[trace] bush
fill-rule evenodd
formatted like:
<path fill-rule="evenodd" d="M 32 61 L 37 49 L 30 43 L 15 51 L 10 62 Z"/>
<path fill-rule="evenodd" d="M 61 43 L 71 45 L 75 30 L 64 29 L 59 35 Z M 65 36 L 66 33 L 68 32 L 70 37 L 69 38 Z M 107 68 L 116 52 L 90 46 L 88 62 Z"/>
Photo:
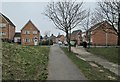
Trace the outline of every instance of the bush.
<path fill-rule="evenodd" d="M 44 41 L 42 41 L 38 44 L 41 45 L 53 45 L 53 41 L 51 39 L 50 41 L 48 40 Z"/>
<path fill-rule="evenodd" d="M 14 41 L 6 38 L 5 38 L 0 40 L 2 40 L 2 42 L 6 42 L 11 43 Z"/>

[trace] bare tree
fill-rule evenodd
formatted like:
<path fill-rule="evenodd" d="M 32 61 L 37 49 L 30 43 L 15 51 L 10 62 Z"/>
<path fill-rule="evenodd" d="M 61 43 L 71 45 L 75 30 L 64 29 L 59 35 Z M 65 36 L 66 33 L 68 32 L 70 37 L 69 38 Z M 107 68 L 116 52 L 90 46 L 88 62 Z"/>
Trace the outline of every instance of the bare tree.
<path fill-rule="evenodd" d="M 48 36 L 49 35 L 49 31 L 45 31 L 44 34 L 44 36 Z"/>
<path fill-rule="evenodd" d="M 120 45 L 120 1 L 118 0 L 103 0 L 102 2 L 98 2 L 98 8 L 96 8 L 96 14 L 95 12 L 96 16 L 96 19 L 101 19 L 99 20 L 94 20 L 97 21 L 102 21 L 104 19 L 108 21 L 113 27 L 113 29 L 117 32 L 114 34 L 117 34 L 118 38 L 118 45 Z"/>
<path fill-rule="evenodd" d="M 91 23 L 90 21 L 91 21 L 90 17 L 91 19 L 91 15 L 90 8 L 87 12 L 86 18 L 83 22 L 82 24 L 83 28 L 85 30 L 86 38 L 87 42 L 88 40 L 89 48 L 90 46 L 90 29 L 89 31 Z"/>
<path fill-rule="evenodd" d="M 66 34 L 67 41 L 69 46 L 69 52 L 71 51 L 70 40 L 71 35 L 70 37 L 69 34 L 70 32 L 70 36 L 71 34 L 71 29 L 75 28 L 76 26 L 80 25 L 80 24 L 82 21 L 86 16 L 85 10 L 82 9 L 83 2 L 78 3 L 74 1 L 75 2 L 70 1 L 66 1 L 66 0 L 62 2 L 52 2 L 47 5 L 47 10 L 46 8 L 45 16 L 49 17 L 58 29 L 59 29 L 65 32 Z"/>

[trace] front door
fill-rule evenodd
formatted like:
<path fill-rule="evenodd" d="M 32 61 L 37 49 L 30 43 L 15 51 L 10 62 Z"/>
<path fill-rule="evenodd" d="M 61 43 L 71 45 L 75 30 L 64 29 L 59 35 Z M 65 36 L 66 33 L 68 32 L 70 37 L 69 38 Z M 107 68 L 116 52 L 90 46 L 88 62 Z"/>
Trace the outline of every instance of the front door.
<path fill-rule="evenodd" d="M 38 45 L 38 40 L 36 39 L 34 39 L 34 45 Z"/>

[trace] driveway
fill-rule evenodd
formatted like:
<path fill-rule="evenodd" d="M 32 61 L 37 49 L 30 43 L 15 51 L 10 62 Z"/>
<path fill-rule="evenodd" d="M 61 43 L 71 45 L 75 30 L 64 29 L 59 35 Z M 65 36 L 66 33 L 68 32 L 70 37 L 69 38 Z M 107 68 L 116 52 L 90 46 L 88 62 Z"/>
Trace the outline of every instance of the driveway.
<path fill-rule="evenodd" d="M 86 80 L 85 76 L 81 73 L 80 69 L 71 61 L 59 47 L 59 46 L 55 44 L 56 45 L 51 46 L 49 58 L 48 70 L 49 74 L 48 76 L 48 80 Z"/>

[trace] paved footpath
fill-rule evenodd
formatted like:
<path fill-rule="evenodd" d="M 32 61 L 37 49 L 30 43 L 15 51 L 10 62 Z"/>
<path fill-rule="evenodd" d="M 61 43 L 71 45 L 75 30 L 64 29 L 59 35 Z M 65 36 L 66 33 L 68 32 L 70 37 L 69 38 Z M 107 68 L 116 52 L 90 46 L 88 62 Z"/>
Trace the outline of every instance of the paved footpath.
<path fill-rule="evenodd" d="M 120 68 L 120 66 L 118 66 L 118 65 L 108 61 L 105 59 L 99 57 L 88 52 L 83 48 L 79 47 L 75 48 L 76 47 L 72 47 L 71 49 L 73 52 L 78 54 L 78 56 L 76 56 L 86 61 L 93 61 L 99 64 L 100 65 L 101 65 L 105 68 L 109 70 L 117 75 L 120 75 L 119 71 L 120 73 L 120 69 L 117 68 Z"/>
<path fill-rule="evenodd" d="M 58 45 L 55 45 L 51 46 L 49 58 L 48 71 L 49 73 L 47 81 L 48 80 L 86 80 L 85 76 L 81 73 L 78 67 L 71 61 L 59 47 Z"/>

